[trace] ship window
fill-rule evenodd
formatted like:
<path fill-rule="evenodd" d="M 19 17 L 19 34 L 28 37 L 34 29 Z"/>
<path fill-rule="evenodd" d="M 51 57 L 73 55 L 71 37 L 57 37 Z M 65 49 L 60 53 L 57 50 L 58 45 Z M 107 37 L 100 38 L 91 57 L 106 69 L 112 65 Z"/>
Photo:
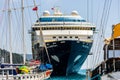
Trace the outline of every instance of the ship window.
<path fill-rule="evenodd" d="M 17 78 L 20 79 L 21 79 L 21 77 Z"/>
<path fill-rule="evenodd" d="M 77 30 L 77 27 L 75 27 L 75 30 Z"/>
<path fill-rule="evenodd" d="M 79 27 L 76 27 L 76 30 L 79 30 Z"/>
<path fill-rule="evenodd" d="M 95 28 L 91 28 L 91 30 L 95 31 Z"/>
<path fill-rule="evenodd" d="M 76 28 L 72 27 L 70 28 L 73 30 Z"/>
<path fill-rule="evenodd" d="M 58 30 L 58 27 L 55 27 L 56 30 Z"/>
<path fill-rule="evenodd" d="M 56 28 L 52 27 L 51 26 L 51 30 L 54 30 Z"/>
<path fill-rule="evenodd" d="M 87 29 L 90 30 L 90 28 Z"/>
<path fill-rule="evenodd" d="M 47 30 L 46 27 L 43 29 Z"/>
<path fill-rule="evenodd" d="M 75 38 L 78 38 L 78 36 L 75 36 Z"/>
<path fill-rule="evenodd" d="M 72 36 L 69 37 L 72 38 Z"/>
<path fill-rule="evenodd" d="M 42 27 L 42 30 L 93 30 L 94 32 L 95 28 L 83 27 Z M 36 30 L 40 30 L 40 28 L 33 28 Z"/>
<path fill-rule="evenodd" d="M 75 22 L 76 22 L 76 20 L 72 20 Z"/>
<path fill-rule="evenodd" d="M 29 76 L 26 77 L 29 78 Z"/>
<path fill-rule="evenodd" d="M 89 30 L 91 30 L 90 27 Z"/>
<path fill-rule="evenodd" d="M 84 30 L 86 28 L 82 27 L 81 30 Z"/>
<path fill-rule="evenodd" d="M 60 27 L 58 27 L 58 30 L 60 30 Z"/>
<path fill-rule="evenodd" d="M 92 37 L 88 36 L 88 40 L 89 39 Z"/>
<path fill-rule="evenodd" d="M 62 38 L 62 36 L 59 36 L 59 38 Z"/>
<path fill-rule="evenodd" d="M 70 27 L 67 28 L 70 30 Z"/>
<path fill-rule="evenodd" d="M 64 38 L 67 38 L 67 36 L 64 36 Z"/>
<path fill-rule="evenodd" d="M 63 30 L 63 27 L 61 27 L 61 30 Z"/>
<path fill-rule="evenodd" d="M 53 30 L 55 30 L 55 27 L 53 27 Z"/>
<path fill-rule="evenodd" d="M 39 77 L 37 74 L 37 79 Z"/>
<path fill-rule="evenodd" d="M 44 28 L 43 26 L 43 30 L 46 30 L 45 26 Z"/>
<path fill-rule="evenodd" d="M 37 27 L 34 29 L 38 30 L 41 29 Z"/>
<path fill-rule="evenodd" d="M 45 26 L 44 29 L 45 30 L 46 30 Z"/>
<path fill-rule="evenodd" d="M 87 29 L 90 30 L 90 28 Z"/>
<path fill-rule="evenodd" d="M 24 79 L 25 79 L 24 75 L 23 78 Z"/>
<path fill-rule="evenodd" d="M 48 30 L 52 29 L 48 27 Z"/>
<path fill-rule="evenodd" d="M 13 78 L 16 80 L 16 77 Z"/>
<path fill-rule="evenodd" d="M 54 35 L 53 38 L 56 38 Z"/>

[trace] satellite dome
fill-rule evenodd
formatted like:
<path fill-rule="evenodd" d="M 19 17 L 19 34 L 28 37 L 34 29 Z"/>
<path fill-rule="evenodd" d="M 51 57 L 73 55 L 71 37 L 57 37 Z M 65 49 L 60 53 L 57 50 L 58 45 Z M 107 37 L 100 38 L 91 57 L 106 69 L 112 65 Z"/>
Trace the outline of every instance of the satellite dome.
<path fill-rule="evenodd" d="M 44 11 L 43 14 L 43 16 L 49 16 L 50 14 L 50 12 L 48 11 Z"/>
<path fill-rule="evenodd" d="M 78 15 L 79 15 L 77 11 L 72 11 L 71 15 L 75 16 Z"/>

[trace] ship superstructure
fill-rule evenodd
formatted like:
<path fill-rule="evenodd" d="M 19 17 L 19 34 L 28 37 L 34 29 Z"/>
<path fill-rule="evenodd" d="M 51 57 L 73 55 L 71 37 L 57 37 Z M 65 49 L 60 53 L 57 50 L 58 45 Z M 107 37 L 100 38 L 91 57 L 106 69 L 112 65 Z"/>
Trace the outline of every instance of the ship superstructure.
<path fill-rule="evenodd" d="M 95 29 L 95 26 L 88 22 L 79 15 L 77 11 L 71 11 L 73 12 L 69 15 L 65 15 L 61 13 L 57 8 L 52 16 L 49 11 L 45 11 L 43 12 L 43 16 L 40 17 L 32 27 L 32 42 L 33 58 L 36 59 L 40 59 L 42 62 L 42 60 L 47 61 L 44 47 L 43 46 L 43 41 L 44 39 L 44 41 L 46 44 L 51 61 L 51 63 L 53 66 L 53 71 L 52 75 L 66 75 L 73 72 L 78 72 L 78 71 L 82 65 L 89 54 L 93 41 L 93 33 Z M 40 28 L 42 29 L 43 37 L 44 38 L 42 40 L 42 36 L 40 34 Z"/>

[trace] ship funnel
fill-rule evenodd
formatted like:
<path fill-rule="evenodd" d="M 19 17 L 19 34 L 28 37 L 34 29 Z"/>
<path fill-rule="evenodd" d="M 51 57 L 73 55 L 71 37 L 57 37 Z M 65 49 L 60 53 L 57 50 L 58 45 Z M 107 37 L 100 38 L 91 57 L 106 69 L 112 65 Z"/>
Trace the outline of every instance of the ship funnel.
<path fill-rule="evenodd" d="M 79 15 L 77 11 L 72 11 L 71 15 L 74 16 L 78 16 Z"/>
<path fill-rule="evenodd" d="M 50 12 L 48 11 L 44 11 L 43 14 L 43 16 L 50 16 Z"/>

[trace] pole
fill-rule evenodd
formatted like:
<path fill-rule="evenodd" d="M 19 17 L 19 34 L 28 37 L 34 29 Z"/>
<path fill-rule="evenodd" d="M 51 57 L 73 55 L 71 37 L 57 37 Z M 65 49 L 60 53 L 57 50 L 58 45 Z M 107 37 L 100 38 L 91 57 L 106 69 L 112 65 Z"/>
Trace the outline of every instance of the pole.
<path fill-rule="evenodd" d="M 114 35 L 113 37 L 114 30 L 111 31 L 113 31 L 112 35 L 113 39 L 113 58 L 115 58 L 115 46 Z M 115 72 L 115 59 L 113 59 L 113 66 Z M 113 24 L 112 29 L 114 29 L 114 25 Z"/>
<path fill-rule="evenodd" d="M 22 10 L 21 8 L 22 16 L 22 32 L 23 44 L 23 63 L 24 65 L 26 61 L 26 57 L 25 44 L 24 31 L 24 6 L 23 8 L 24 4 L 24 1 L 22 0 L 21 1 Z"/>
<path fill-rule="evenodd" d="M 39 24 L 40 28 L 40 35 L 41 39 L 43 42 L 43 46 L 45 47 L 45 51 L 46 51 L 49 63 L 51 63 L 50 58 L 48 54 L 47 46 L 46 45 L 43 37 L 42 28 L 40 25 L 39 16 L 37 10 L 36 11 L 36 12 Z M 34 6 L 36 6 L 35 0 L 33 0 L 34 2 Z"/>
<path fill-rule="evenodd" d="M 11 13 L 10 4 L 10 0 L 8 0 L 8 16 L 9 28 L 9 40 L 10 52 L 10 64 L 12 64 L 13 63 L 12 58 L 12 48 L 11 41 L 12 43 L 11 37 L 12 39 L 11 30 Z"/>

